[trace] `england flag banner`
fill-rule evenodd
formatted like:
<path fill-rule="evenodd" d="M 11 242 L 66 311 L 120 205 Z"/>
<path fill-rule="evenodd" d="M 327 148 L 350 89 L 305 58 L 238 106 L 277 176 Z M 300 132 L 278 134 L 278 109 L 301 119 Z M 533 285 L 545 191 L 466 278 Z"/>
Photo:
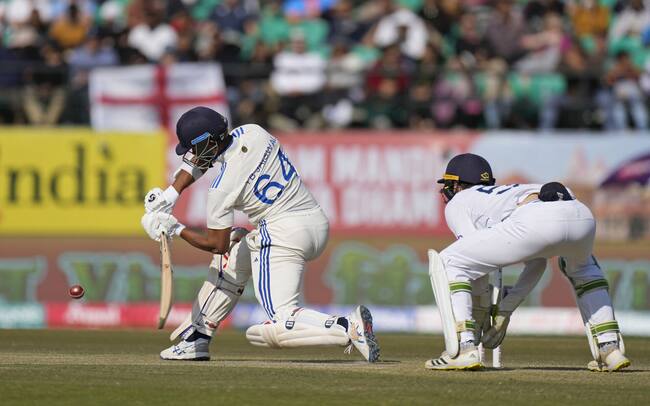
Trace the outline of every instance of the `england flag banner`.
<path fill-rule="evenodd" d="M 100 68 L 93 70 L 90 76 L 89 92 L 91 103 L 91 120 L 93 129 L 99 131 L 155 131 L 162 128 L 173 129 L 177 120 L 183 112 L 195 106 L 200 105 L 212 108 L 229 117 L 225 94 L 226 89 L 221 66 L 215 63 L 181 63 L 166 66 L 160 65 L 142 65 L 123 67 Z"/>

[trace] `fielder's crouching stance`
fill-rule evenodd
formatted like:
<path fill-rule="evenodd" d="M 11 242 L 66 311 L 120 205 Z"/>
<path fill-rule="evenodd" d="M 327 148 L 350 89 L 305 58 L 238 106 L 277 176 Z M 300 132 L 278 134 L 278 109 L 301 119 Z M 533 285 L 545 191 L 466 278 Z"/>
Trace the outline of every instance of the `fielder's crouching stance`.
<path fill-rule="evenodd" d="M 442 193 L 446 202 L 445 215 L 448 225 L 458 239 L 439 254 L 429 249 L 430 275 L 436 300 L 443 323 L 446 351 L 438 358 L 427 361 L 424 367 L 437 370 L 481 368 L 477 347 L 479 340 L 489 349 L 499 345 L 505 336 L 511 312 L 518 306 L 523 298 L 522 292 L 532 289 L 546 265 L 546 259 L 559 255 L 562 270 L 573 285 L 594 360 L 587 365 L 593 371 L 616 371 L 631 365 L 626 357 L 623 342 L 614 314 L 606 280 L 592 253 L 596 225 L 592 214 L 586 206 L 574 198 L 564 186 L 556 182 L 543 185 L 515 184 L 496 186 L 489 163 L 481 157 L 473 154 L 463 154 L 452 158 L 443 177 L 438 182 L 443 184 Z M 491 324 L 482 333 L 473 316 L 472 285 L 485 279 L 486 275 L 503 267 L 524 261 L 526 267 L 514 290 L 517 298 L 505 296 L 501 308 Z"/>
<path fill-rule="evenodd" d="M 220 323 L 235 306 L 248 280 L 252 274 L 255 295 L 269 318 L 267 322 L 249 327 L 245 336 L 254 345 L 275 348 L 286 348 L 315 345 L 353 346 L 371 363 L 379 359 L 379 348 L 374 336 L 370 311 L 362 305 L 346 317 L 333 316 L 297 306 L 305 262 L 320 256 L 326 245 L 329 233 L 329 222 L 323 211 L 303 183 L 276 138 L 259 126 L 252 124 L 240 126 L 229 132 L 226 119 L 215 111 L 205 107 L 196 107 L 183 114 L 177 124 L 178 145 L 175 151 L 185 159 L 172 186 L 166 190 L 154 189 L 145 198 L 146 213 L 142 220 L 143 226 L 152 239 L 158 239 L 163 230 L 171 236 L 177 235 L 196 247 L 216 254 L 210 267 L 210 276 L 201 289 L 190 316 L 171 336 L 172 340 L 181 337 L 181 342 L 161 352 L 162 359 L 179 360 L 209 359 L 209 340 Z M 180 224 L 170 213 L 179 193 L 214 165 L 221 167 L 208 192 L 207 211 L 207 230 L 203 232 L 192 231 Z M 249 233 L 233 228 L 235 210 L 242 210 L 257 228 Z"/>

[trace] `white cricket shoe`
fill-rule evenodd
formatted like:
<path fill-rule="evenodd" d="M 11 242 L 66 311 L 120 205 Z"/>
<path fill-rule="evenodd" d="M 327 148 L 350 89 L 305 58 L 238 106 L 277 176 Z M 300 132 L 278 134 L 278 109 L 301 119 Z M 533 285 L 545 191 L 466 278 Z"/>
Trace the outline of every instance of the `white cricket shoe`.
<path fill-rule="evenodd" d="M 607 345 L 606 347 L 599 349 L 600 353 L 601 362 L 594 360 L 589 362 L 587 366 L 590 371 L 599 372 L 616 372 L 631 365 L 630 361 L 621 351 L 616 343 L 616 345 Z"/>
<path fill-rule="evenodd" d="M 191 342 L 182 340 L 176 345 L 174 345 L 160 352 L 160 357 L 164 360 L 175 360 L 198 361 L 206 361 L 210 359 L 209 348 L 209 340 L 203 338 L 199 338 Z"/>
<path fill-rule="evenodd" d="M 461 348 L 459 355 L 455 358 L 451 358 L 445 350 L 438 359 L 436 358 L 426 361 L 425 366 L 426 369 L 437 370 L 475 370 L 482 369 L 483 366 L 480 360 L 478 348 L 473 344 L 465 348 Z"/>
<path fill-rule="evenodd" d="M 348 330 L 347 334 L 350 339 L 350 346 L 346 349 L 346 353 L 350 352 L 353 345 L 364 357 L 368 362 L 373 363 L 379 360 L 380 354 L 380 348 L 377 342 L 373 331 L 372 316 L 370 312 L 364 305 L 357 307 L 351 314 L 347 316 L 348 323 Z"/>

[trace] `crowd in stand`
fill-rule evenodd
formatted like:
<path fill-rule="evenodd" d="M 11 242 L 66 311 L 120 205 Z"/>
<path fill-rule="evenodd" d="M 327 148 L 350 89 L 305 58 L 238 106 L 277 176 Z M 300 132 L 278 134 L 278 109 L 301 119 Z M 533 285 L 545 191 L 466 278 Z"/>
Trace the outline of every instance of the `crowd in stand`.
<path fill-rule="evenodd" d="M 254 122 L 280 130 L 343 128 L 518 128 L 582 128 L 611 130 L 648 129 L 648 101 L 650 97 L 650 1 L 638 0 L 372 0 L 0 0 L 0 123 L 49 125 L 89 123 L 88 80 L 90 69 L 102 66 L 209 61 L 223 64 L 231 113 L 235 123 Z"/>

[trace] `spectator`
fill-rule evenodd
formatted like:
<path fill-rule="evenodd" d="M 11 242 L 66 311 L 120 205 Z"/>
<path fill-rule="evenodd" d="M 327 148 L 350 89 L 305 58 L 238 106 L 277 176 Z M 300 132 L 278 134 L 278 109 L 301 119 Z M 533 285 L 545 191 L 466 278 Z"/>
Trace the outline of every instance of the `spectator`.
<path fill-rule="evenodd" d="M 6 48 L 0 46 L 0 59 L 3 63 L 0 67 L 0 123 L 13 123 L 19 120 L 18 110 L 19 100 L 21 81 L 21 74 L 24 63 L 20 59 L 15 50 Z"/>
<path fill-rule="evenodd" d="M 512 6 L 512 0 L 496 0 L 495 9 L 491 14 L 486 33 L 486 38 L 493 56 L 503 60 L 508 64 L 516 62 L 523 54 L 523 50 L 521 46 L 521 39 L 524 34 L 524 25 L 522 17 Z"/>
<path fill-rule="evenodd" d="M 526 2 L 523 12 L 524 19 L 527 24 L 532 24 L 534 28 L 539 29 L 544 23 L 546 15 L 550 13 L 556 14 L 561 16 L 564 15 L 564 1 L 556 0 L 534 0 Z"/>
<path fill-rule="evenodd" d="M 310 19 L 319 17 L 333 6 L 337 0 L 312 0 L 308 1 L 300 0 L 284 0 L 284 13 L 291 19 L 301 19 L 305 18 Z"/>
<path fill-rule="evenodd" d="M 68 58 L 68 62 L 73 83 L 78 86 L 86 86 L 88 82 L 88 76 L 91 70 L 96 67 L 114 65 L 118 63 L 117 55 L 110 41 L 104 40 L 104 42 L 98 37 L 92 36 L 87 39 L 83 45 L 73 50 Z"/>
<path fill-rule="evenodd" d="M 216 23 L 220 31 L 228 35 L 233 35 L 238 36 L 252 31 L 251 23 L 254 21 L 255 15 L 243 4 L 241 0 L 224 0 L 221 4 L 217 5 L 212 13 L 211 20 Z"/>
<path fill-rule="evenodd" d="M 607 5 L 600 0 L 378 0 L 372 2 L 353 0 L 0 0 L 0 121 L 54 122 L 44 116 L 57 117 L 55 122 L 87 123 L 87 74 L 92 67 L 107 64 L 169 63 L 202 61 L 222 63 L 227 96 L 235 122 L 248 116 L 284 129 L 371 125 L 378 128 L 478 126 L 520 128 L 568 126 L 574 129 L 602 125 L 607 129 L 625 128 L 630 118 L 636 128 L 647 128 L 647 99 L 650 95 L 650 12 L 648 0 L 626 0 Z M 62 86 L 65 109 L 57 114 Z M 68 59 L 71 75 L 65 76 L 66 66 L 61 58 Z M 643 74 L 631 64 L 647 67 Z"/>
<path fill-rule="evenodd" d="M 90 18 L 82 13 L 76 3 L 71 2 L 67 9 L 66 13 L 61 16 L 52 24 L 49 35 L 60 47 L 65 49 L 76 47 L 83 43 L 89 31 L 91 24 Z"/>
<path fill-rule="evenodd" d="M 408 121 L 407 110 L 404 106 L 404 98 L 397 80 L 393 78 L 386 77 L 381 79 L 375 91 L 370 94 L 365 103 L 364 108 L 366 116 L 364 125 L 368 127 L 377 129 L 402 128 L 406 126 Z"/>
<path fill-rule="evenodd" d="M 119 0 L 107 0 L 100 6 L 96 30 L 96 35 L 101 38 L 110 38 L 115 42 L 117 42 L 118 37 L 124 32 L 126 24 L 125 7 Z"/>
<path fill-rule="evenodd" d="M 354 111 L 353 100 L 357 101 L 361 98 L 362 91 L 361 87 L 365 65 L 364 61 L 356 54 L 350 51 L 349 43 L 343 39 L 339 39 L 334 42 L 328 68 L 328 77 L 324 94 L 324 117 L 329 126 L 339 128 L 348 126 L 353 120 Z"/>
<path fill-rule="evenodd" d="M 411 59 L 418 60 L 423 56 L 426 47 L 428 34 L 423 20 L 411 11 L 407 9 L 395 6 L 391 0 L 383 0 L 384 12 L 384 17 L 380 19 L 375 28 L 373 33 L 374 45 L 381 47 L 385 47 L 392 44 L 398 43 L 403 53 Z"/>
<path fill-rule="evenodd" d="M 344 38 L 348 41 L 355 42 L 360 42 L 367 28 L 353 13 L 353 5 L 351 0 L 338 0 L 325 16 L 325 18 L 329 25 L 329 40 L 332 41 L 337 39 Z"/>
<path fill-rule="evenodd" d="M 581 0 L 579 4 L 570 7 L 569 12 L 574 32 L 578 37 L 587 36 L 601 36 L 607 33 L 610 16 L 608 8 L 599 4 L 597 0 Z"/>
<path fill-rule="evenodd" d="M 421 60 L 417 63 L 415 76 L 419 82 L 427 81 L 432 84 L 438 74 L 441 62 L 439 52 L 433 45 L 429 44 L 426 49 Z"/>
<path fill-rule="evenodd" d="M 463 14 L 463 9 L 460 0 L 424 0 L 422 7 L 420 10 L 419 15 L 422 19 L 431 25 L 433 29 L 443 36 L 450 37 L 453 35 L 452 31 L 460 19 Z"/>
<path fill-rule="evenodd" d="M 205 61 L 218 61 L 227 65 L 238 62 L 240 57 L 241 51 L 240 47 L 235 43 L 225 41 L 224 36 L 217 25 L 212 23 L 204 23 L 199 35 L 198 41 L 201 44 L 198 50 L 198 59 Z"/>
<path fill-rule="evenodd" d="M 65 106 L 66 99 L 64 85 L 67 74 L 61 51 L 49 45 L 41 48 L 41 55 L 43 59 L 43 64 L 35 68 L 31 69 L 27 72 L 27 83 L 30 83 L 24 88 L 23 97 L 23 107 L 28 123 L 36 125 L 53 125 L 58 123 Z"/>
<path fill-rule="evenodd" d="M 32 8 L 27 18 L 23 20 L 14 19 L 11 25 L 7 39 L 7 46 L 15 51 L 14 54 L 17 58 L 27 60 L 35 60 L 40 58 L 39 53 L 39 49 L 46 39 L 47 25 L 42 21 L 40 11 L 36 8 Z"/>
<path fill-rule="evenodd" d="M 523 49 L 527 51 L 526 56 L 517 62 L 515 66 L 520 72 L 529 74 L 540 73 L 549 73 L 555 71 L 560 62 L 564 36 L 562 22 L 558 14 L 548 13 L 544 19 L 544 26 L 542 31 L 538 33 L 526 35 L 521 38 L 521 44 Z"/>
<path fill-rule="evenodd" d="M 409 127 L 419 129 L 430 129 L 435 127 L 435 123 L 433 119 L 433 113 L 432 109 L 433 101 L 432 85 L 431 82 L 423 80 L 424 81 L 418 81 L 411 89 L 409 97 L 409 104 L 408 108 L 409 112 Z"/>
<path fill-rule="evenodd" d="M 5 7 L 4 12 L 4 18 L 9 26 L 16 24 L 24 23 L 28 21 L 34 9 L 37 11 L 41 20 L 47 23 L 51 20 L 52 16 L 51 0 L 33 0 L 29 1 L 21 0 L 9 0 L 4 3 Z"/>
<path fill-rule="evenodd" d="M 641 74 L 640 70 L 636 67 L 632 61 L 629 53 L 623 51 L 617 54 L 615 63 L 607 73 L 605 81 L 612 89 L 611 117 L 613 121 L 613 128 L 619 130 L 628 128 L 627 119 L 628 113 L 631 115 L 635 125 L 638 130 L 646 130 L 648 127 L 648 122 L 647 111 L 645 105 L 645 98 L 641 90 L 639 81 Z"/>
<path fill-rule="evenodd" d="M 165 52 L 176 47 L 178 43 L 178 35 L 170 25 L 164 22 L 163 17 L 164 8 L 160 2 L 156 1 L 147 9 L 145 15 L 145 23 L 139 24 L 132 29 L 128 36 L 128 44 L 137 50 L 150 61 L 156 62 L 163 56 Z"/>
<path fill-rule="evenodd" d="M 282 11 L 282 2 L 279 0 L 270 0 L 265 3 L 259 23 L 259 28 L 258 39 L 279 50 L 281 48 L 281 44 L 289 38 L 289 25 Z"/>
<path fill-rule="evenodd" d="M 650 11 L 646 7 L 643 0 L 630 0 L 628 4 L 618 16 L 610 29 L 610 42 L 614 42 L 628 36 L 635 37 L 640 37 L 641 33 L 650 25 Z"/>
<path fill-rule="evenodd" d="M 299 125 L 318 126 L 318 117 L 314 114 L 320 111 L 321 103 L 318 93 L 322 90 L 326 82 L 326 76 L 325 72 L 326 64 L 324 59 L 320 54 L 307 51 L 303 34 L 299 31 L 294 31 L 288 48 L 276 55 L 274 59 L 274 70 L 271 76 L 271 86 L 275 93 L 281 96 L 280 107 L 275 123 L 286 128 L 295 128 Z"/>
<path fill-rule="evenodd" d="M 478 30 L 478 23 L 475 15 L 471 13 L 467 13 L 462 15 L 459 28 L 459 37 L 455 44 L 455 56 L 459 58 L 472 59 L 472 64 L 481 67 L 487 62 L 489 56 L 488 51 L 489 46 L 486 40 Z"/>
<path fill-rule="evenodd" d="M 434 100 L 433 109 L 433 117 L 437 127 L 444 128 L 451 128 L 457 126 L 462 126 L 468 128 L 476 128 L 482 120 L 483 110 L 482 104 L 478 96 L 472 79 L 468 72 L 461 69 L 451 71 L 447 74 L 440 75 L 434 86 L 433 94 Z"/>
<path fill-rule="evenodd" d="M 70 71 L 70 85 L 67 104 L 66 115 L 67 121 L 78 124 L 82 124 L 88 122 L 90 118 L 90 108 L 88 96 L 88 81 L 91 70 L 97 67 L 116 65 L 119 61 L 118 56 L 114 49 L 112 40 L 109 38 L 103 40 L 95 36 L 90 36 L 83 45 L 72 51 L 68 58 L 68 63 Z"/>
<path fill-rule="evenodd" d="M 82 15 L 91 16 L 97 12 L 97 6 L 99 2 L 96 0 L 45 0 L 49 2 L 48 13 L 48 20 L 55 20 L 65 15 L 68 11 L 69 6 L 74 3 L 77 7 Z"/>

